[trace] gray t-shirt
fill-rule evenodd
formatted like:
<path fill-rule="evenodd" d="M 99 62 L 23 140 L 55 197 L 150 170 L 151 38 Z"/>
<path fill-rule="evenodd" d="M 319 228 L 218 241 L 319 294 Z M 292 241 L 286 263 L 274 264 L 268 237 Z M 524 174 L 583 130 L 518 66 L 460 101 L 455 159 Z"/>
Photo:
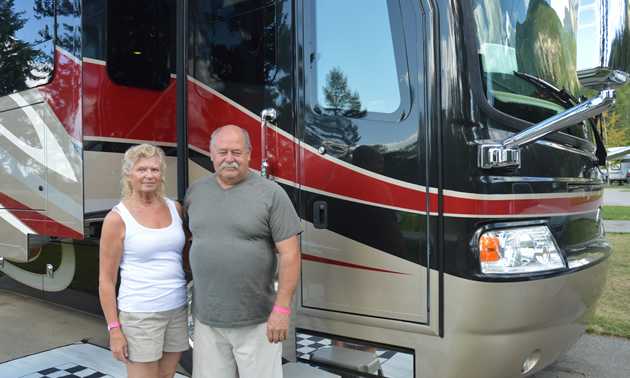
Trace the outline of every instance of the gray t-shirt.
<path fill-rule="evenodd" d="M 251 325 L 266 322 L 272 309 L 276 294 L 273 284 L 273 280 L 277 265 L 275 243 L 285 240 L 303 231 L 300 221 L 286 192 L 277 183 L 264 179 L 251 171 L 244 180 L 232 187 L 224 189 L 218 184 L 216 174 L 212 174 L 196 181 L 189 187 L 184 200 L 184 217 L 193 236 L 190 259 L 194 282 L 193 299 L 193 313 L 204 325 L 227 328 Z"/>

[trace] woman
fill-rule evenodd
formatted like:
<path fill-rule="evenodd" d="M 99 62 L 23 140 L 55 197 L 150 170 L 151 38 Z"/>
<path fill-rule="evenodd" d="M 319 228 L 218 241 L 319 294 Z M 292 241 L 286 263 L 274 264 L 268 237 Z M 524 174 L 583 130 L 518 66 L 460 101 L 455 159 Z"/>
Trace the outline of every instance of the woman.
<path fill-rule="evenodd" d="M 186 284 L 182 264 L 182 252 L 187 240 L 182 224 L 182 209 L 179 203 L 165 198 L 165 179 L 163 175 L 166 166 L 164 153 L 160 148 L 146 144 L 131 147 L 126 153 L 123 161 L 122 200 L 104 219 L 100 244 L 100 264 L 99 287 L 100 300 L 110 333 L 110 348 L 115 358 L 125 363 L 129 377 L 173 377 L 182 352 L 188 349 L 187 309 L 186 304 Z M 120 268 L 121 280 L 118 297 L 116 298 L 117 273 Z"/>

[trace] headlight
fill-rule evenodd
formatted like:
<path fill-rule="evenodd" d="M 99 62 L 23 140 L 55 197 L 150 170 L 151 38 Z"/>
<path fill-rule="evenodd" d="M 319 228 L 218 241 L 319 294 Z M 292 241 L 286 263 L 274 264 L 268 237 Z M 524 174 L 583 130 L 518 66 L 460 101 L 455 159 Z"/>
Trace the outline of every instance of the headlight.
<path fill-rule="evenodd" d="M 479 241 L 480 260 L 482 273 L 487 274 L 517 274 L 552 270 L 564 268 L 565 264 L 564 260 L 549 229 L 545 225 L 519 228 L 488 231 L 482 234 Z"/>

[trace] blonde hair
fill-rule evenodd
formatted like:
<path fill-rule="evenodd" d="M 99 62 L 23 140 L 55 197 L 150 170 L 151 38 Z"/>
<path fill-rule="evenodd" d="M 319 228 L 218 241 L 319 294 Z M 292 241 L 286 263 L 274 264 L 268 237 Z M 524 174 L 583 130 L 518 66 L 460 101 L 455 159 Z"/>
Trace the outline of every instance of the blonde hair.
<path fill-rule="evenodd" d="M 133 189 L 130 184 L 126 179 L 125 174 L 129 176 L 132 168 L 139 159 L 143 157 L 149 158 L 155 156 L 159 158 L 160 169 L 162 174 L 160 185 L 156 194 L 159 198 L 164 199 L 166 190 L 165 188 L 166 182 L 165 173 L 166 169 L 165 154 L 163 150 L 159 147 L 148 144 L 140 144 L 142 145 L 137 145 L 130 148 L 125 152 L 123 161 L 122 162 L 122 168 L 123 176 L 121 181 L 122 185 L 122 200 L 128 199 L 133 194 Z"/>

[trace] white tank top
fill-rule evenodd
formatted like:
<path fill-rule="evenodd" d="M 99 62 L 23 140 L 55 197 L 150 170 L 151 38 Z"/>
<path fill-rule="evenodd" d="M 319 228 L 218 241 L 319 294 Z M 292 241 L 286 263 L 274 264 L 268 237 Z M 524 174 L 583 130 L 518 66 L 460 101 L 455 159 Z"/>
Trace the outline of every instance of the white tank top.
<path fill-rule="evenodd" d="M 172 200 L 166 199 L 172 220 L 171 225 L 165 228 L 155 229 L 144 227 L 137 222 L 121 201 L 113 210 L 119 213 L 125 224 L 125 235 L 123 243 L 123 252 L 120 262 L 120 285 L 118 297 L 118 309 L 127 312 L 154 312 L 167 311 L 183 306 L 186 302 L 186 282 L 182 264 L 182 250 L 185 243 L 185 237 L 182 226 L 182 221 Z"/>

